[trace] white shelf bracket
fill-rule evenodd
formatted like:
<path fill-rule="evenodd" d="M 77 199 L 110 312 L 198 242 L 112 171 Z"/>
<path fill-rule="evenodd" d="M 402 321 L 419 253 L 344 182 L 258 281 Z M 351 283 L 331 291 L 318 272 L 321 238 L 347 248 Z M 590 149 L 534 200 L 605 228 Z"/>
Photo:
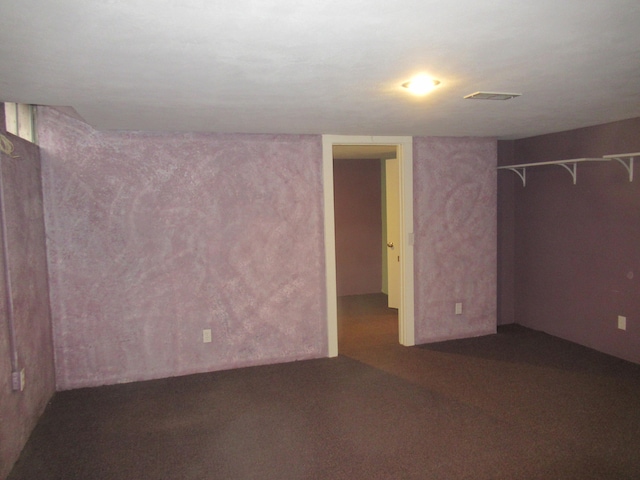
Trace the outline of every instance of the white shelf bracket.
<path fill-rule="evenodd" d="M 507 167 L 503 167 L 504 169 L 509 170 L 516 173 L 520 178 L 522 181 L 523 187 L 526 186 L 526 167 L 518 167 L 520 168 L 505 166 Z"/>
<path fill-rule="evenodd" d="M 633 182 L 634 160 L 635 157 L 640 157 L 640 153 L 635 153 L 631 154 L 607 155 L 602 158 L 615 160 L 625 167 L 629 175 L 629 181 Z M 628 159 L 628 163 L 626 162 Z"/>
<path fill-rule="evenodd" d="M 572 164 L 571 162 L 572 167 L 570 167 L 565 163 L 559 163 L 558 165 L 565 168 L 571 175 L 573 180 L 573 184 L 576 185 L 577 175 L 577 162 L 573 162 Z"/>

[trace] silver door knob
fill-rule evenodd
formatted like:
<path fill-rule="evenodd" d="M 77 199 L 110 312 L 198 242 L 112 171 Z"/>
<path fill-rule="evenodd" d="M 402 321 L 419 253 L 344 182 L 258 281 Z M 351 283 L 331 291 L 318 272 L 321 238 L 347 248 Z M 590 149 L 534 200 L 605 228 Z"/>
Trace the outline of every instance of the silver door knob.
<path fill-rule="evenodd" d="M 393 248 L 394 246 L 393 242 L 388 242 L 387 245 L 389 248 Z"/>

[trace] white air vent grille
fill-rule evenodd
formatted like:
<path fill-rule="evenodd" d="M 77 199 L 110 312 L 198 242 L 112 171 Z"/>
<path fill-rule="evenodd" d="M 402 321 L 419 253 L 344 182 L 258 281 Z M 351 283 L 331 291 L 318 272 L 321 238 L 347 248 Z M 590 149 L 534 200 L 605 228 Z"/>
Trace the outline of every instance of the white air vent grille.
<path fill-rule="evenodd" d="M 464 99 L 494 100 L 506 100 L 511 99 L 515 97 L 521 96 L 521 94 L 517 93 L 490 92 L 476 92 L 465 96 Z"/>

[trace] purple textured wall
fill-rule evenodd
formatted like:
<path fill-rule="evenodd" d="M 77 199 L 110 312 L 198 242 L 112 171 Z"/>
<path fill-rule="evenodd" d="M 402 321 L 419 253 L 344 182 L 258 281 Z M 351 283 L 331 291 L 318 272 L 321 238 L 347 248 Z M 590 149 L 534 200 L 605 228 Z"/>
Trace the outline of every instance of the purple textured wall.
<path fill-rule="evenodd" d="M 26 386 L 22 392 L 12 392 L 11 375 L 11 354 L 4 274 L 0 274 L 0 403 L 0 478 L 5 478 L 19 454 L 38 419 L 55 390 L 53 347 L 51 331 L 48 290 L 39 152 L 37 146 L 6 133 L 3 127 L 0 132 L 11 139 L 15 149 L 12 157 L 2 153 L 0 157 L 2 172 L 2 190 L 7 231 L 7 244 L 14 315 L 15 334 L 19 369 L 25 368 Z M 0 255 L 0 272 L 4 271 L 3 255 Z M 3 117 L 0 123 L 4 128 Z"/>
<path fill-rule="evenodd" d="M 497 264 L 498 273 L 497 286 L 497 302 L 498 306 L 497 323 L 500 325 L 516 323 L 515 312 L 514 274 L 515 254 L 515 241 L 514 237 L 515 227 L 515 208 L 513 200 L 515 188 L 520 180 L 515 174 L 507 175 L 498 173 L 498 191 L 497 204 L 498 226 L 497 251 L 498 255 Z M 498 146 L 498 165 L 513 164 L 513 142 L 499 141 Z"/>
<path fill-rule="evenodd" d="M 95 131 L 85 124 L 50 108 L 40 108 L 38 131 L 42 153 L 51 296 L 58 390 L 131 381 L 323 356 L 327 354 L 324 262 L 321 137 L 311 136 L 122 133 Z M 202 343 L 202 329 L 211 328 L 213 342 Z"/>
<path fill-rule="evenodd" d="M 414 150 L 415 312 L 416 343 L 421 343 L 494 333 L 496 329 L 496 172 L 497 142 L 492 138 L 414 138 Z M 454 315 L 456 302 L 463 302 L 463 315 Z"/>
<path fill-rule="evenodd" d="M 515 316 L 517 323 L 632 361 L 640 363 L 640 199 L 640 178 L 630 182 L 623 166 L 615 162 L 578 165 L 577 184 L 573 185 L 570 175 L 558 166 L 545 166 L 527 170 L 527 187 L 517 182 L 511 194 L 505 192 L 502 202 L 509 202 L 515 208 L 513 231 L 501 231 L 501 236 L 513 238 L 515 255 L 513 263 Z M 601 156 L 610 154 L 640 152 L 640 118 L 515 141 L 501 162 L 519 163 Z M 617 329 L 617 315 L 627 316 L 627 331 Z M 500 172 L 502 176 L 515 175 L 510 172 Z"/>
<path fill-rule="evenodd" d="M 337 294 L 341 296 L 382 292 L 382 255 L 381 251 L 382 233 L 381 202 L 381 166 L 379 160 L 363 160 L 334 160 L 334 185 L 336 241 Z"/>

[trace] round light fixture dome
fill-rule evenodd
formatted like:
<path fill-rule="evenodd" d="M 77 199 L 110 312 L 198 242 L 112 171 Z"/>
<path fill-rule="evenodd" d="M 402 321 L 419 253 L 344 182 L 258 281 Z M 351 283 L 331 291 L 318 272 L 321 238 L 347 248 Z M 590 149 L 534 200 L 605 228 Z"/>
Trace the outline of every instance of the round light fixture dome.
<path fill-rule="evenodd" d="M 413 79 L 402 84 L 402 87 L 405 88 L 415 95 L 425 95 L 436 87 L 441 82 L 426 76 L 418 76 Z"/>

